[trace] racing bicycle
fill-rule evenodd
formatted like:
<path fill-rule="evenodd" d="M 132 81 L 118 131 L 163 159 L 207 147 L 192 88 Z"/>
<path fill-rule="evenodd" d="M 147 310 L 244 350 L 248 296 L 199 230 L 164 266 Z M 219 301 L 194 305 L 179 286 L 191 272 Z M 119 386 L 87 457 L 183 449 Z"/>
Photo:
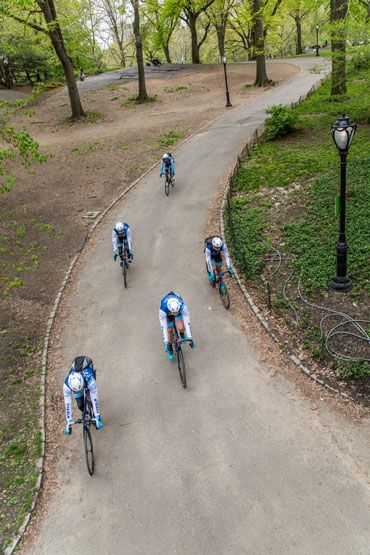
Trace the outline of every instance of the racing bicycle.
<path fill-rule="evenodd" d="M 94 426 L 96 429 L 96 422 L 94 417 L 94 413 L 89 391 L 85 386 L 84 391 L 84 408 L 82 418 L 76 419 L 71 422 L 72 425 L 77 424 L 82 424 L 83 437 L 85 456 L 87 468 L 89 474 L 91 477 L 94 473 L 95 465 L 95 461 L 92 438 L 91 435 L 90 426 Z"/>

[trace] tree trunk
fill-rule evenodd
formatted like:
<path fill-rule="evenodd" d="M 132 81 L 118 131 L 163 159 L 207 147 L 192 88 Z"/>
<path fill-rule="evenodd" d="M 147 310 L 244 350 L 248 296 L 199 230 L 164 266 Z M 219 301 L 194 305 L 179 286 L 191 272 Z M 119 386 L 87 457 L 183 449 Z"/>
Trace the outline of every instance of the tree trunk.
<path fill-rule="evenodd" d="M 53 0 L 38 0 L 38 4 L 43 13 L 48 29 L 48 33 L 55 51 L 62 65 L 66 78 L 72 114 L 72 119 L 79 119 L 84 116 L 84 111 L 82 107 L 71 60 L 66 51 L 61 30 L 57 19 L 56 12 Z"/>
<path fill-rule="evenodd" d="M 134 17 L 133 28 L 135 40 L 136 54 L 137 63 L 138 69 L 138 74 L 139 90 L 137 100 L 143 102 L 148 101 L 149 97 L 146 90 L 145 75 L 143 56 L 143 52 L 142 39 L 140 31 L 139 1 L 140 0 L 132 0 L 134 11 Z"/>
<path fill-rule="evenodd" d="M 345 96 L 347 92 L 346 79 L 346 43 L 347 33 L 346 20 L 348 9 L 348 4 L 349 0 L 331 0 L 331 11 L 330 15 L 331 29 L 332 66 L 332 75 L 331 96 Z"/>
<path fill-rule="evenodd" d="M 163 45 L 163 49 L 165 57 L 167 63 L 171 64 L 172 63 L 170 55 L 169 46 L 170 45 L 167 44 Z"/>
<path fill-rule="evenodd" d="M 123 68 L 126 67 L 126 59 L 122 43 L 120 40 L 117 44 L 118 44 L 118 47 L 120 59 L 120 64 Z"/>
<path fill-rule="evenodd" d="M 303 53 L 302 42 L 302 24 L 301 19 L 299 16 L 295 16 L 296 32 L 296 41 L 297 39 L 296 48 L 296 54 L 298 55 Z"/>
<path fill-rule="evenodd" d="M 191 35 L 191 40 L 192 62 L 194 64 L 201 64 L 200 57 L 196 25 L 197 18 L 194 13 L 188 11 L 187 15 L 188 23 Z"/>
<path fill-rule="evenodd" d="M 254 25 L 255 43 L 256 65 L 256 77 L 254 85 L 260 87 L 266 86 L 270 81 L 267 76 L 265 55 L 263 24 L 261 2 L 260 0 L 253 0 L 253 17 Z"/>

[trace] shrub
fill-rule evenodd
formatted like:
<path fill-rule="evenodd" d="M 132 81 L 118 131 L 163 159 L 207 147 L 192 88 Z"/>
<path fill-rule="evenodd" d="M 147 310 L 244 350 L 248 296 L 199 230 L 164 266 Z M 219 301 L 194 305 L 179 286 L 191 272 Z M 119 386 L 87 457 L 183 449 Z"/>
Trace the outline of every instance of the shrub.
<path fill-rule="evenodd" d="M 298 116 L 293 109 L 287 106 L 279 105 L 270 107 L 265 112 L 272 115 L 266 119 L 265 126 L 265 131 L 268 138 L 272 140 L 279 138 L 294 131 L 298 120 Z"/>

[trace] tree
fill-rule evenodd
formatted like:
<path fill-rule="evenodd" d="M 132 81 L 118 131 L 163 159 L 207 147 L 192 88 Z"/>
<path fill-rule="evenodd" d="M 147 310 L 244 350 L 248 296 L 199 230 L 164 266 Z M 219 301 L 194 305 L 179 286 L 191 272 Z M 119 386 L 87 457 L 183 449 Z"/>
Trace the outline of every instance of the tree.
<path fill-rule="evenodd" d="M 261 0 L 252 0 L 253 12 L 254 47 L 256 62 L 256 73 L 255 86 L 261 87 L 265 86 L 271 82 L 268 78 L 266 69 L 265 50 L 264 42 L 265 38 L 263 23 Z"/>
<path fill-rule="evenodd" d="M 231 9 L 235 4 L 235 0 L 215 0 L 215 2 L 210 6 L 209 11 L 209 17 L 211 22 L 214 26 L 216 30 L 219 51 L 221 59 L 225 54 L 225 38 L 227 25 L 230 14 Z"/>
<path fill-rule="evenodd" d="M 126 10 L 125 3 L 120 0 L 99 0 L 97 6 L 97 11 L 103 23 L 109 30 L 110 35 L 118 49 L 119 57 L 119 62 L 122 67 L 126 67 L 126 55 L 125 48 L 126 50 L 125 40 L 127 33 Z"/>
<path fill-rule="evenodd" d="M 146 5 L 146 15 L 154 31 L 154 45 L 158 48 L 162 48 L 167 63 L 172 63 L 169 47 L 170 40 L 179 20 L 180 14 L 180 8 L 171 1 L 165 1 L 162 3 L 158 0 L 147 0 Z"/>
<path fill-rule="evenodd" d="M 181 0 L 181 2 L 174 2 L 182 7 L 182 15 L 180 15 L 181 19 L 188 25 L 191 35 L 192 64 L 197 64 L 201 63 L 200 58 L 200 49 L 202 45 L 206 40 L 211 23 L 210 23 L 209 19 L 203 22 L 203 34 L 202 39 L 198 40 L 197 22 L 201 15 L 204 14 L 209 7 L 216 0 Z"/>
<path fill-rule="evenodd" d="M 331 40 L 332 56 L 332 74 L 331 95 L 334 97 L 341 97 L 345 96 L 347 92 L 346 79 L 346 51 L 347 29 L 346 22 L 349 0 L 331 0 L 330 5 Z"/>
<path fill-rule="evenodd" d="M 62 32 L 57 15 L 54 0 L 7 0 L 2 2 L 1 9 L 2 13 L 27 26 L 37 31 L 45 34 L 49 37 L 56 54 L 63 68 L 67 84 L 72 114 L 72 119 L 80 119 L 84 114 L 77 86 L 72 63 L 66 49 Z M 42 14 L 46 25 L 44 28 L 41 23 L 34 23 L 34 14 Z"/>
<path fill-rule="evenodd" d="M 140 29 L 140 21 L 139 4 L 139 0 L 131 0 L 134 11 L 133 30 L 135 39 L 136 55 L 138 70 L 138 76 L 139 90 L 137 98 L 138 101 L 143 102 L 148 101 L 149 97 L 146 90 L 145 77 L 145 72 L 143 58 L 143 50 L 142 39 Z"/>

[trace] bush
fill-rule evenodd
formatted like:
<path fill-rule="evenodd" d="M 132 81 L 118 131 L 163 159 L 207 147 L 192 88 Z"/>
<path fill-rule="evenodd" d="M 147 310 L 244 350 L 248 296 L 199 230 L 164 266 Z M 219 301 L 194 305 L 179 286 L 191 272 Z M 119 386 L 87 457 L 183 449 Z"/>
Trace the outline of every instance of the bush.
<path fill-rule="evenodd" d="M 265 124 L 265 132 L 268 138 L 272 140 L 279 138 L 294 131 L 298 120 L 298 116 L 293 109 L 287 106 L 279 105 L 270 107 L 266 111 L 267 114 L 271 114 L 271 117 L 267 118 Z"/>
<path fill-rule="evenodd" d="M 364 48 L 354 53 L 351 59 L 349 64 L 350 72 L 356 73 L 364 71 L 368 71 L 370 68 L 370 48 Z"/>

